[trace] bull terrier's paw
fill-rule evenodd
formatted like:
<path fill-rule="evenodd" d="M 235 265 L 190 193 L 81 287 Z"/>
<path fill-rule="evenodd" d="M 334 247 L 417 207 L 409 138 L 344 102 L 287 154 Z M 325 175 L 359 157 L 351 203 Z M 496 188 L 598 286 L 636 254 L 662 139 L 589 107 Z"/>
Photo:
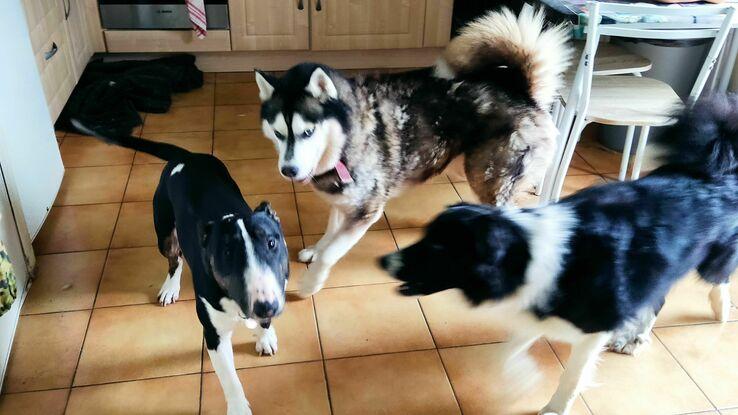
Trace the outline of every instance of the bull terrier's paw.
<path fill-rule="evenodd" d="M 161 305 L 164 306 L 175 303 L 178 300 L 180 291 L 180 283 L 178 279 L 170 277 L 167 277 L 160 290 L 158 294 L 158 300 Z"/>
<path fill-rule="evenodd" d="M 267 329 L 263 329 L 260 337 L 257 341 L 255 347 L 257 353 L 261 356 L 266 355 L 270 356 L 276 354 L 278 348 L 277 337 L 273 325 Z"/>
<path fill-rule="evenodd" d="M 305 271 L 300 281 L 300 285 L 298 295 L 303 298 L 307 298 L 315 294 L 321 290 L 327 278 L 328 272 L 326 271 L 319 271 L 315 269 L 319 268 L 314 266 Z"/>

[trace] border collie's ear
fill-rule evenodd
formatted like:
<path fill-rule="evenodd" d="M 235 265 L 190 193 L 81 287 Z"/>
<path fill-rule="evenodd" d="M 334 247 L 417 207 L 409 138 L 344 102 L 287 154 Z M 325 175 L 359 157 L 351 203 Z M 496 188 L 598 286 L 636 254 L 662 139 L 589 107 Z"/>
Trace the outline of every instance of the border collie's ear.
<path fill-rule="evenodd" d="M 328 99 L 326 98 L 336 99 L 338 95 L 337 89 L 329 76 L 323 69 L 318 67 L 314 70 L 306 87 L 306 91 L 321 101 Z"/>
<path fill-rule="evenodd" d="M 206 223 L 198 226 L 199 230 L 200 241 L 201 247 L 205 247 L 208 244 L 214 223 L 212 220 Z"/>
<path fill-rule="evenodd" d="M 275 78 L 270 75 L 263 72 L 259 70 L 255 70 L 255 78 L 257 85 L 259 89 L 259 97 L 262 102 L 269 100 L 273 94 Z"/>
<path fill-rule="evenodd" d="M 279 217 L 278 216 L 268 201 L 262 201 L 257 207 L 254 212 L 264 212 L 279 223 L 280 221 Z"/>

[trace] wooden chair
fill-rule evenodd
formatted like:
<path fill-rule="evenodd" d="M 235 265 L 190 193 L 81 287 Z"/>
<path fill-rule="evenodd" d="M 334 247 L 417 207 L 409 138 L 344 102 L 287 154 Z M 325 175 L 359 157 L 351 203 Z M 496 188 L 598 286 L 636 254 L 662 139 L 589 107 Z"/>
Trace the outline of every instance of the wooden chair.
<path fill-rule="evenodd" d="M 588 35 L 576 74 L 569 84 L 569 89 L 562 94 L 565 98 L 566 108 L 558 125 L 561 137 L 554 163 L 547 173 L 542 190 L 541 203 L 558 200 L 575 147 L 585 126 L 591 122 L 630 127 L 640 126 L 641 130 L 633 165 L 631 178 L 638 178 L 650 127 L 667 125 L 672 122 L 671 113 L 685 104 L 668 84 L 654 79 L 636 76 L 594 76 L 594 62 L 601 34 L 613 37 L 658 39 L 684 39 L 715 38 L 689 96 L 687 104 L 693 103 L 699 96 L 726 40 L 735 10 L 730 6 L 700 6 L 685 8 L 672 8 L 624 4 L 588 2 L 589 19 L 586 30 Z M 697 16 L 706 21 L 711 15 L 716 19 L 708 24 L 684 23 L 652 23 L 600 24 L 600 16 L 618 14 L 677 16 Z M 621 167 L 627 167 L 633 138 L 631 134 L 626 140 Z"/>

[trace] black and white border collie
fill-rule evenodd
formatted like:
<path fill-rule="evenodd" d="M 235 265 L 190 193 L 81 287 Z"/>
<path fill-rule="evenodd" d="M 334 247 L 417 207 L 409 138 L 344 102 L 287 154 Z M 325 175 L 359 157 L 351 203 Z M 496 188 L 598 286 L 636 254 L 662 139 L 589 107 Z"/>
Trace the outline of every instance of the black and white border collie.
<path fill-rule="evenodd" d="M 404 283 L 399 290 L 404 295 L 425 295 L 457 287 L 473 304 L 491 304 L 490 314 L 510 324 L 511 338 L 506 347 L 506 365 L 524 356 L 530 345 L 541 336 L 573 344 L 571 356 L 555 393 L 540 414 L 567 414 L 574 399 L 593 370 L 597 357 L 614 333 L 630 325 L 640 326 L 641 336 L 648 336 L 658 309 L 673 283 L 695 268 L 703 280 L 715 286 L 708 297 L 717 320 L 726 321 L 730 306 L 728 281 L 738 262 L 738 96 L 716 96 L 698 103 L 694 108 L 683 113 L 660 141 L 666 152 L 665 165 L 640 180 L 610 184 L 584 190 L 553 205 L 529 209 L 500 208 L 464 204 L 450 207 L 429 225 L 420 242 L 381 259 L 382 267 Z"/>
<path fill-rule="evenodd" d="M 159 301 L 163 306 L 178 300 L 184 256 L 192 272 L 197 314 L 202 325 L 208 353 L 225 395 L 229 415 L 250 415 L 251 411 L 235 369 L 231 339 L 233 330 L 241 324 L 257 330 L 256 353 L 270 355 L 277 352 L 277 337 L 270 320 L 282 312 L 285 302 L 285 290 L 289 273 L 289 264 L 286 244 L 278 217 L 267 202 L 261 203 L 253 212 L 246 203 L 239 188 L 221 161 L 212 155 L 192 153 L 176 146 L 133 137 L 111 137 L 88 129 L 74 119 L 75 127 L 87 134 L 96 136 L 106 142 L 143 152 L 168 161 L 163 170 L 153 199 L 154 221 L 160 253 L 169 260 L 169 271 L 159 294 Z"/>

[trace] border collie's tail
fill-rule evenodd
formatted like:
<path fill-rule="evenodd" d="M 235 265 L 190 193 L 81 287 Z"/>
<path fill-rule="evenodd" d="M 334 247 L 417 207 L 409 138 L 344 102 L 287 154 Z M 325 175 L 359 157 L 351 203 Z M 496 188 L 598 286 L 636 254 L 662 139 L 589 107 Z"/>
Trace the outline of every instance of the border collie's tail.
<path fill-rule="evenodd" d="M 544 29 L 545 22 L 543 9 L 535 10 L 531 7 L 524 7 L 518 16 L 506 8 L 486 14 L 466 25 L 457 37 L 452 40 L 435 66 L 435 75 L 441 78 L 462 80 L 467 79 L 488 80 L 508 89 L 514 89 L 531 98 L 539 107 L 547 109 L 562 85 L 562 75 L 570 63 L 573 50 L 567 43 L 569 39 L 568 29 L 562 25 Z"/>
<path fill-rule="evenodd" d="M 683 166 L 689 169 L 714 176 L 735 173 L 738 168 L 738 94 L 717 94 L 697 101 L 691 109 L 687 109 L 676 115 L 677 122 L 673 125 L 659 137 L 658 142 L 666 151 L 662 159 L 665 164 Z"/>
<path fill-rule="evenodd" d="M 184 157 L 190 154 L 190 152 L 180 147 L 171 144 L 158 142 L 131 136 L 120 136 L 116 137 L 104 135 L 103 133 L 90 129 L 76 119 L 71 119 L 71 124 L 81 132 L 88 135 L 94 136 L 105 142 L 127 148 L 143 152 L 149 154 L 166 161 Z"/>

